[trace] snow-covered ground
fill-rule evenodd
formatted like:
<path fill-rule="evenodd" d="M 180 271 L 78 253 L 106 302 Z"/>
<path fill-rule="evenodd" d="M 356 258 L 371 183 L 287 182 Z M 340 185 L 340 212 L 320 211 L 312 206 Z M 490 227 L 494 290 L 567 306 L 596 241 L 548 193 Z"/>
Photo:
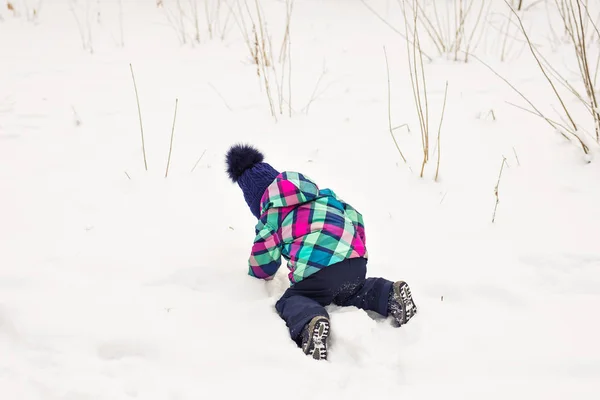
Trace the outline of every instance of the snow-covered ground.
<path fill-rule="evenodd" d="M 291 119 L 288 114 L 288 65 L 280 87 L 285 92 L 281 116 L 275 78 L 270 82 L 278 120 L 271 116 L 268 100 L 240 28 L 244 2 L 209 0 L 213 23 L 212 41 L 207 26 L 204 1 L 198 1 L 200 43 L 194 43 L 192 2 L 180 1 L 186 12 L 186 44 L 182 43 L 177 1 L 152 1 L 44 1 L 33 16 L 36 1 L 11 1 L 12 11 L 1 2 L 0 21 L 0 398 L 4 400 L 59 399 L 198 399 L 202 398 L 319 399 L 399 398 L 406 399 L 598 399 L 600 395 L 600 159 L 600 146 L 589 136 L 590 155 L 552 130 L 543 120 L 507 103 L 529 106 L 507 85 L 475 58 L 466 63 L 438 56 L 422 32 L 424 49 L 435 57 L 425 64 L 431 120 L 431 160 L 420 179 L 421 138 L 409 76 L 406 41 L 358 0 L 295 0 L 291 20 Z M 330 307 L 333 331 L 328 362 L 316 362 L 303 356 L 291 341 L 273 306 L 287 286 L 285 266 L 274 282 L 266 283 L 245 275 L 255 224 L 238 187 L 229 182 L 224 171 L 224 154 L 229 145 L 241 141 L 255 144 L 277 170 L 301 170 L 324 187 L 330 187 L 364 214 L 370 251 L 369 275 L 408 280 L 420 310 L 416 318 L 401 329 L 357 309 Z M 547 113 L 561 108 L 514 25 L 505 43 L 506 4 L 496 0 L 484 16 L 481 44 L 473 51 Z M 550 0 L 520 13 L 533 39 L 551 63 L 577 85 L 576 62 L 567 43 L 557 41 L 550 26 L 563 38 Z M 286 1 L 260 0 L 276 62 L 285 32 Z M 371 0 L 367 4 L 402 34 L 403 16 L 396 2 Z M 388 131 L 388 95 L 384 45 L 389 59 L 392 126 L 410 125 L 394 131 L 408 163 L 402 161 Z M 441 133 L 440 176 L 435 183 L 437 134 L 446 81 L 449 93 Z M 148 170 L 144 169 L 138 113 L 130 66 L 134 68 L 141 106 Z M 581 125 L 593 133 L 589 115 L 567 91 L 568 105 Z M 165 178 L 176 98 L 178 103 L 169 175 Z M 498 207 L 494 224 L 495 193 L 503 157 L 507 158 L 500 181 Z M 590 52 L 597 55 L 598 41 L 590 44 Z"/>

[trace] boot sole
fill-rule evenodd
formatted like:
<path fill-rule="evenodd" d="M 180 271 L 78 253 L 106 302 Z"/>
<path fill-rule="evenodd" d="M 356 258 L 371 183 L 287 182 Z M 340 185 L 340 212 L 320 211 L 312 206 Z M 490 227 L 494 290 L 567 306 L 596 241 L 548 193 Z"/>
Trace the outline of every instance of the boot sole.
<path fill-rule="evenodd" d="M 330 327 L 329 323 L 326 319 L 320 318 L 322 319 L 317 319 L 310 322 L 308 329 L 311 334 L 307 343 L 304 353 L 311 356 L 315 360 L 327 360 L 327 343 Z"/>
<path fill-rule="evenodd" d="M 417 307 L 412 298 L 410 288 L 407 283 L 403 281 L 393 283 L 394 300 L 401 304 L 401 310 L 392 310 L 392 314 L 396 320 L 399 326 L 406 324 L 417 312 Z"/>

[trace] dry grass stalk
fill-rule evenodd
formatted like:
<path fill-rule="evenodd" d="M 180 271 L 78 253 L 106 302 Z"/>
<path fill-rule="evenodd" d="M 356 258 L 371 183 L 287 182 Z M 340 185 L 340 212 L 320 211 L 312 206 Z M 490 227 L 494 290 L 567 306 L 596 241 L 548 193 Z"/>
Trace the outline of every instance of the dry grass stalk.
<path fill-rule="evenodd" d="M 222 28 L 221 25 L 221 10 L 222 0 L 171 0 L 169 1 L 163 1 L 156 5 L 164 9 L 164 14 L 170 25 L 176 32 L 179 42 L 184 45 L 188 43 L 193 45 L 201 42 L 201 14 L 203 12 L 206 24 L 207 36 L 211 41 L 220 32 L 220 38 L 223 40 L 227 30 L 229 19 L 233 11 L 232 7 L 225 1 L 230 11 L 226 16 Z M 204 7 L 199 6 L 198 1 L 204 1 Z"/>
<path fill-rule="evenodd" d="M 136 83 L 133 69 L 132 64 L 130 64 L 130 68 L 132 76 L 136 98 L 138 111 L 139 121 L 140 125 L 141 135 L 142 150 L 145 169 L 147 171 L 148 169 L 146 156 L 144 136 L 141 111 L 138 92 Z"/>
<path fill-rule="evenodd" d="M 400 155 L 404 162 L 406 163 L 407 161 L 402 152 L 400 148 L 394 135 L 392 126 L 391 117 L 391 88 L 390 77 L 389 66 L 386 48 L 385 49 L 385 45 L 383 49 L 386 63 L 387 79 L 388 103 L 388 120 L 389 132 Z"/>
<path fill-rule="evenodd" d="M 233 111 L 232 107 L 230 106 L 224 97 L 212 83 L 208 83 L 208 84 L 215 92 L 221 99 L 229 111 Z"/>
<path fill-rule="evenodd" d="M 292 114 L 291 81 L 292 65 L 291 67 L 291 19 L 295 0 L 286 0 L 286 24 L 279 56 L 282 71 L 278 72 L 276 63 L 273 57 L 274 53 L 271 38 L 267 29 L 267 25 L 264 20 L 264 14 L 261 8 L 259 0 L 254 0 L 254 8 L 250 7 L 247 0 L 243 0 L 243 5 L 237 0 L 237 13 L 233 12 L 233 8 L 229 6 L 235 21 L 243 36 L 251 58 L 257 69 L 257 75 L 261 81 L 261 85 L 265 90 L 271 114 L 277 122 L 277 113 L 284 115 L 284 106 L 287 102 L 287 110 L 290 118 Z M 285 99 L 286 91 L 286 77 L 287 79 L 287 100 Z"/>
<path fill-rule="evenodd" d="M 415 26 L 420 24 L 423 28 L 436 48 L 440 55 L 449 54 L 453 54 L 455 62 L 459 60 L 459 54 L 464 54 L 465 58 L 461 61 L 468 62 L 468 57 L 472 49 L 477 47 L 484 35 L 485 25 L 481 30 L 480 27 L 484 11 L 485 10 L 489 11 L 491 4 L 483 0 L 479 0 L 480 7 L 477 15 L 473 15 L 475 0 L 453 0 L 451 5 L 454 10 L 446 10 L 446 16 L 445 27 L 443 20 L 439 16 L 437 2 L 432 2 L 433 8 L 433 18 L 429 16 L 426 7 L 420 2 L 413 2 L 412 5 L 406 0 L 398 0 L 405 14 L 408 6 L 413 16 L 418 16 L 415 21 Z M 453 14 L 454 18 L 451 23 L 450 14 Z"/>
<path fill-rule="evenodd" d="M 579 129 L 566 105 L 566 104 L 561 95 L 558 91 L 554 82 L 550 77 L 543 64 L 539 55 L 531 41 L 523 24 L 522 20 L 518 14 L 508 2 L 507 0 L 503 0 L 515 16 L 523 34 L 526 40 L 531 53 L 533 56 L 540 70 L 551 87 L 553 92 L 561 105 L 565 118 L 568 119 L 570 127 L 565 130 L 577 139 L 581 146 L 585 154 L 589 154 L 589 148 L 583 141 L 579 133 Z M 546 121 L 550 122 L 550 118 L 544 117 Z M 565 21 L 565 26 L 568 30 L 567 24 L 569 23 Z M 555 129 L 557 124 L 551 123 Z M 536 109 L 537 112 L 541 117 L 541 113 Z M 566 5 L 566 1 L 564 1 L 563 5 Z"/>
<path fill-rule="evenodd" d="M 69 0 L 69 6 L 70 10 L 74 17 L 79 31 L 83 49 L 88 51 L 92 54 L 94 53 L 94 49 L 92 35 L 92 25 L 90 21 L 90 11 L 89 2 L 86 2 L 86 7 L 84 12 L 85 16 L 84 23 L 81 22 L 79 17 L 78 12 L 75 7 L 75 0 Z"/>
<path fill-rule="evenodd" d="M 499 187 L 502 174 L 504 166 L 506 163 L 506 159 L 503 155 L 503 158 L 500 171 L 498 180 L 494 190 L 494 192 L 496 200 L 493 214 L 492 223 L 496 222 L 495 221 L 497 209 L 500 200 L 499 199 Z"/>
<path fill-rule="evenodd" d="M 430 145 L 430 122 L 429 103 L 426 77 L 419 33 L 417 25 L 418 25 L 420 7 L 417 3 L 417 0 L 413 0 L 412 6 L 408 6 L 405 2 L 401 3 L 405 22 L 405 33 L 408 61 L 409 66 L 408 70 L 421 134 L 422 158 L 420 173 L 421 179 L 424 175 L 425 167 L 429 161 Z M 444 102 L 438 129 L 438 151 L 440 144 L 441 128 L 443 120 L 447 95 L 447 82 L 444 98 Z M 436 168 L 435 180 L 437 180 L 439 175 L 439 170 L 440 156 L 438 152 L 438 160 Z M 412 22 L 409 18 L 409 7 L 412 11 Z M 409 33 L 409 26 L 413 30 Z M 407 38 L 412 37 L 412 41 Z M 390 126 L 392 121 L 388 121 Z M 389 132 L 393 132 L 392 128 Z"/>
<path fill-rule="evenodd" d="M 188 37 L 186 19 L 186 13 L 181 3 L 181 0 L 176 0 L 176 12 L 172 11 L 170 7 L 165 7 L 161 2 L 161 6 L 164 10 L 165 15 L 171 27 L 176 31 L 179 42 L 184 45 L 187 44 Z"/>
<path fill-rule="evenodd" d="M 577 130 L 577 125 L 576 125 L 561 96 L 558 92 L 554 83 L 550 78 L 547 73 L 541 62 L 529 37 L 524 26 L 521 18 L 507 1 L 508 0 L 504 0 L 509 7 L 512 13 L 516 16 L 517 20 L 526 39 L 532 55 L 533 55 L 541 71 L 552 88 L 564 111 L 575 131 Z"/>
<path fill-rule="evenodd" d="M 323 68 L 321 73 L 316 83 L 310 98 L 305 107 L 303 107 L 301 111 L 307 115 L 308 115 L 309 110 L 312 103 L 317 99 L 327 90 L 329 86 L 325 87 L 326 88 L 320 91 L 319 92 L 320 85 L 322 80 L 327 73 L 327 68 L 325 64 L 323 64 Z"/>
<path fill-rule="evenodd" d="M 213 35 L 213 19 L 209 9 L 208 2 L 209 4 L 208 0 L 205 0 L 205 11 L 207 26 L 209 34 L 209 37 L 212 41 Z"/>
<path fill-rule="evenodd" d="M 413 15 L 413 30 L 412 34 L 413 40 L 411 44 L 407 38 L 407 48 L 410 80 L 416 107 L 417 114 L 419 121 L 422 145 L 423 157 L 420 174 L 421 179 L 423 177 L 425 165 L 428 161 L 429 157 L 429 113 L 428 98 L 426 86 L 426 80 L 424 72 L 423 60 L 420 49 L 420 41 L 417 27 L 418 13 L 416 6 L 416 0 L 413 0 L 413 9 L 415 12 Z M 404 7 L 404 12 L 406 37 L 409 37 L 408 29 L 409 25 L 407 16 L 406 7 Z"/>
<path fill-rule="evenodd" d="M 198 7 L 197 0 L 189 0 L 193 23 L 194 33 L 195 31 L 194 40 L 198 43 L 202 42 L 201 41 L 200 28 L 200 22 L 199 11 Z"/>
<path fill-rule="evenodd" d="M 598 63 L 596 67 L 596 73 L 594 74 L 590 65 L 588 54 L 588 45 L 586 28 L 591 24 L 599 35 L 598 28 L 590 14 L 586 4 L 579 0 L 555 0 L 558 9 L 565 27 L 566 31 L 575 51 L 581 78 L 584 84 L 587 97 L 587 101 L 588 109 L 591 113 L 594 123 L 596 141 L 600 144 L 600 115 L 598 107 L 598 100 L 596 95 L 595 80 L 591 76 L 595 77 L 598 71 Z M 582 11 L 583 7 L 586 10 L 585 15 Z M 577 96 L 582 100 L 582 96 Z"/>
<path fill-rule="evenodd" d="M 120 46 L 123 47 L 125 46 L 124 41 L 124 36 L 123 17 L 123 13 L 122 0 L 119 0 L 119 17 L 120 37 Z"/>
<path fill-rule="evenodd" d="M 568 133 L 576 139 L 581 146 L 585 154 L 589 154 L 589 148 L 576 132 L 564 125 L 555 121 L 548 117 L 538 109 L 528 97 L 527 97 L 518 89 L 489 65 L 478 57 L 472 54 L 471 56 L 488 68 L 492 73 L 502 80 L 525 101 L 531 106 L 534 111 L 529 110 L 519 106 L 516 107 L 533 114 L 541 118 L 549 124 L 554 130 L 562 135 L 565 139 L 570 140 L 570 137 L 565 133 Z M 514 104 L 508 103 L 514 106 Z"/>
<path fill-rule="evenodd" d="M 255 0 L 256 10 L 258 19 L 260 34 L 260 42 L 258 37 L 255 32 L 256 42 L 260 43 L 258 52 L 259 58 L 259 67 L 262 68 L 262 75 L 267 95 L 272 116 L 273 116 L 277 122 L 277 118 L 271 92 L 267 70 L 267 67 L 271 66 L 271 61 L 270 57 L 267 53 L 267 49 L 266 45 L 268 40 L 265 34 L 265 29 L 259 3 L 259 0 Z"/>
<path fill-rule="evenodd" d="M 399 35 L 399 36 L 408 41 L 412 44 L 412 40 L 407 36 L 395 27 L 389 22 L 384 18 L 364 0 L 361 0 L 364 6 L 374 15 L 393 31 Z M 422 50 L 422 55 L 426 57 L 430 62 L 433 58 L 428 55 Z M 405 0 L 397 0 L 403 8 L 403 4 L 399 2 L 403 1 Z"/>
<path fill-rule="evenodd" d="M 217 33 L 221 31 L 220 39 L 223 40 L 226 32 L 230 16 L 232 15 L 232 10 L 229 6 L 227 0 L 225 3 L 231 11 L 226 15 L 222 28 L 221 25 L 221 17 L 220 19 L 222 2 L 221 0 L 212 0 L 213 7 L 211 11 L 209 4 L 210 0 L 205 0 L 205 12 L 207 27 L 209 34 L 209 38 L 212 40 Z"/>
<path fill-rule="evenodd" d="M 287 100 L 289 116 L 290 118 L 292 115 L 292 107 L 291 70 L 291 41 L 290 26 L 294 3 L 294 0 L 286 0 L 286 24 L 284 36 L 279 57 L 279 63 L 282 64 L 282 71 L 280 87 L 283 88 L 285 79 L 286 63 L 288 68 L 288 102 Z M 279 93 L 279 101 L 280 111 L 283 115 L 284 92 L 283 89 Z"/>
<path fill-rule="evenodd" d="M 196 168 L 199 163 L 203 157 L 207 150 L 205 149 L 199 158 L 194 165 L 190 172 L 190 173 L 194 173 L 193 172 Z"/>
<path fill-rule="evenodd" d="M 177 113 L 178 103 L 178 99 L 176 99 L 175 104 L 174 120 L 173 121 L 171 136 L 170 140 L 170 144 L 167 163 L 166 168 L 165 177 L 165 179 L 168 175 L 170 164 L 172 151 L 175 127 Z"/>
<path fill-rule="evenodd" d="M 518 155 L 517 154 L 516 150 L 513 146 L 512 150 L 513 148 L 513 152 L 515 156 L 516 162 L 517 160 L 517 165 L 519 166 L 521 165 L 519 159 Z"/>
<path fill-rule="evenodd" d="M 446 82 L 444 97 L 443 106 L 438 130 L 437 143 L 437 156 L 438 154 L 435 179 L 436 182 L 438 179 L 440 163 L 441 153 L 441 145 L 440 143 L 441 129 L 444 116 L 447 96 L 448 86 L 448 82 Z"/>

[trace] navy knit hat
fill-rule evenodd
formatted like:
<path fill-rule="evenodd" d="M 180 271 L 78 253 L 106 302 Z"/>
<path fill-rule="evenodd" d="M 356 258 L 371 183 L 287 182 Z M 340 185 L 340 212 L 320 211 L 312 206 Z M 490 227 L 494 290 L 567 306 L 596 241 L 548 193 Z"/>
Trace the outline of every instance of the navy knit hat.
<path fill-rule="evenodd" d="M 267 163 L 263 162 L 264 158 L 263 154 L 255 148 L 249 145 L 236 144 L 229 149 L 226 155 L 227 172 L 231 180 L 239 185 L 243 192 L 244 198 L 254 216 L 258 219 L 260 218 L 260 201 L 267 188 L 275 179 L 280 173 Z"/>

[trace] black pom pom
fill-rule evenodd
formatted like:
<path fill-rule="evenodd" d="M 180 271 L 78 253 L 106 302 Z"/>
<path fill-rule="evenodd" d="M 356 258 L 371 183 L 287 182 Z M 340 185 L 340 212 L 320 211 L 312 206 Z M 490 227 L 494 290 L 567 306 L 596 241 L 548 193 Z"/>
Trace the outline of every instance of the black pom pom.
<path fill-rule="evenodd" d="M 244 171 L 263 161 L 264 157 L 260 151 L 250 145 L 236 144 L 230 148 L 226 155 L 227 173 L 230 179 L 235 183 L 240 178 Z"/>

